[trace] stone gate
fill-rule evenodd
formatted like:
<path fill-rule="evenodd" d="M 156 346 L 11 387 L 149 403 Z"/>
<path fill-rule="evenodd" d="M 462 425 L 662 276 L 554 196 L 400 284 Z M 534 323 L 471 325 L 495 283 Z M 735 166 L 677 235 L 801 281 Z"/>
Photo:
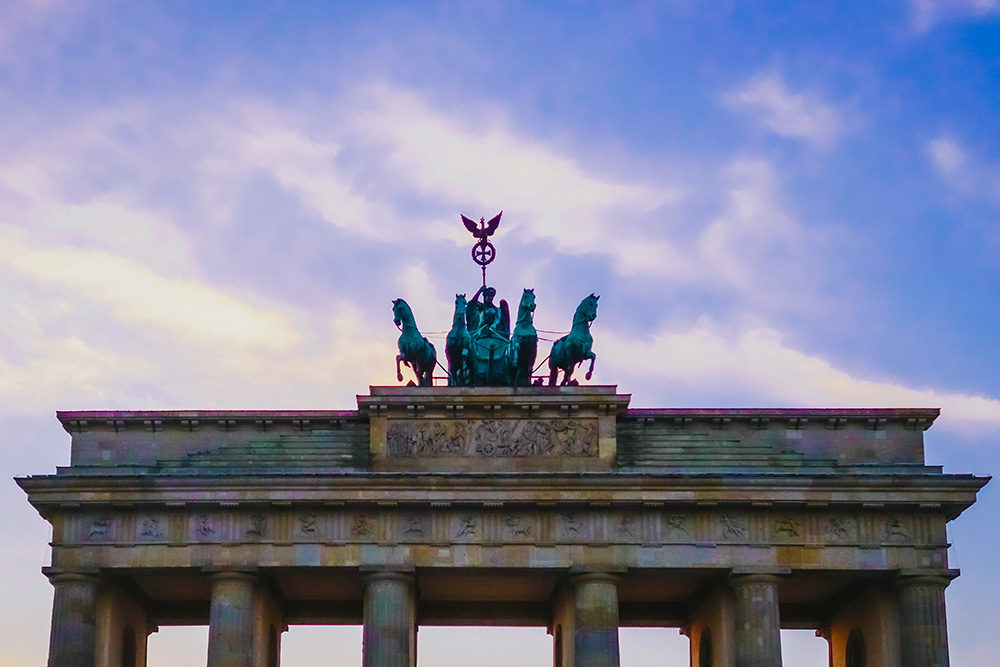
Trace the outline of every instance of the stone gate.
<path fill-rule="evenodd" d="M 552 636 L 555 667 L 617 667 L 619 626 L 677 626 L 690 638 L 692 667 L 772 667 L 780 664 L 780 628 L 811 628 L 827 639 L 834 667 L 942 667 L 948 664 L 944 590 L 958 572 L 948 566 L 946 524 L 971 505 L 987 478 L 947 474 L 923 461 L 923 434 L 939 413 L 930 409 L 633 409 L 615 386 L 506 388 L 372 388 L 351 411 L 60 412 L 57 417 L 72 436 L 70 465 L 50 475 L 17 479 L 32 504 L 53 526 L 52 565 L 44 570 L 54 587 L 49 666 L 132 667 L 145 665 L 147 635 L 161 625 L 208 624 L 208 667 L 274 667 L 279 663 L 281 635 L 289 624 L 364 624 L 364 667 L 414 666 L 417 629 L 422 624 L 546 626 Z"/>

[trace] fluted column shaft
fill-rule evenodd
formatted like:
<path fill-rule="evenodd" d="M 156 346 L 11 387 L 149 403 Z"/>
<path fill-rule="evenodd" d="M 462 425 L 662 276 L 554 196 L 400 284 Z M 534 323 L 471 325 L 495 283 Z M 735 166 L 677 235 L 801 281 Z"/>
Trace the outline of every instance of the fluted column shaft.
<path fill-rule="evenodd" d="M 734 616 L 735 620 L 736 660 L 736 667 L 781 667 L 780 625 L 778 595 L 779 577 L 765 574 L 734 575 L 730 580 L 730 584 L 735 594 L 735 603 Z"/>
<path fill-rule="evenodd" d="M 254 589 L 258 578 L 251 574 L 236 572 L 221 572 L 211 575 L 212 591 L 209 626 L 208 667 L 250 667 L 253 658 L 254 598 Z"/>
<path fill-rule="evenodd" d="M 574 590 L 574 667 L 620 667 L 619 635 L 619 617 L 617 587 L 619 578 L 613 575 L 602 573 L 590 573 L 577 576 L 571 580 Z"/>
<path fill-rule="evenodd" d="M 367 575 L 365 579 L 363 645 L 363 667 L 414 667 L 416 663 L 415 631 L 416 613 L 414 579 L 412 575 L 395 572 L 380 572 Z"/>
<path fill-rule="evenodd" d="M 901 662 L 905 667 L 948 667 L 949 662 L 945 605 L 945 589 L 949 583 L 949 579 L 945 577 L 927 576 L 903 576 L 897 582 L 900 616 Z"/>
<path fill-rule="evenodd" d="M 49 578 L 54 588 L 54 593 L 48 663 L 49 667 L 94 667 L 96 651 L 96 607 L 97 595 L 100 579 L 93 575 L 70 573 L 51 574 Z"/>

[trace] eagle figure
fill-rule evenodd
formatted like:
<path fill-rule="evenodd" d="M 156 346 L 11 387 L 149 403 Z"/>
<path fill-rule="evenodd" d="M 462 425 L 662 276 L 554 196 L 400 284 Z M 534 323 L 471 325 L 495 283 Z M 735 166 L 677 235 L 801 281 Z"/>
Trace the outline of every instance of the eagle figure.
<path fill-rule="evenodd" d="M 502 211 L 486 223 L 485 218 L 481 218 L 479 223 L 461 214 L 462 220 L 468 230 L 481 242 L 485 242 L 488 237 L 493 235 L 499 225 L 502 215 Z"/>

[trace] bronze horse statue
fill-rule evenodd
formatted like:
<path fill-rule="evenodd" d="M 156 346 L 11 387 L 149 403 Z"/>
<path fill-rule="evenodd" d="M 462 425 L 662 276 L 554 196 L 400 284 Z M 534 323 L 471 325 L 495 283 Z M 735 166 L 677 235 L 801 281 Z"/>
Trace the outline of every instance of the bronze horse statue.
<path fill-rule="evenodd" d="M 448 363 L 448 386 L 468 386 L 472 384 L 472 339 L 468 329 L 466 320 L 467 302 L 465 294 L 456 294 L 455 309 L 452 328 L 448 334 L 446 345 L 446 355 Z"/>
<path fill-rule="evenodd" d="M 533 315 L 535 308 L 535 298 L 533 289 L 524 288 L 519 305 L 517 318 L 510 342 L 508 357 L 512 386 L 528 386 L 531 382 L 531 376 L 536 358 L 538 337 L 533 322 Z"/>
<path fill-rule="evenodd" d="M 585 360 L 590 359 L 590 366 L 586 374 L 586 380 L 591 379 L 596 357 L 592 350 L 593 339 L 589 331 L 591 323 L 596 319 L 598 301 L 599 297 L 592 293 L 581 301 L 575 312 L 571 332 L 567 335 L 557 340 L 553 345 L 549 360 L 550 375 L 549 380 L 549 386 L 555 386 L 559 370 L 564 371 L 562 385 L 573 384 L 572 374 L 576 366 Z"/>
<path fill-rule="evenodd" d="M 394 323 L 402 332 L 398 340 L 398 347 L 400 354 L 396 357 L 397 379 L 401 382 L 403 377 L 400 367 L 400 361 L 412 368 L 417 378 L 417 384 L 422 387 L 432 386 L 432 376 L 436 362 L 436 352 L 434 346 L 424 337 L 419 332 L 411 309 L 403 299 L 394 299 L 393 303 Z"/>

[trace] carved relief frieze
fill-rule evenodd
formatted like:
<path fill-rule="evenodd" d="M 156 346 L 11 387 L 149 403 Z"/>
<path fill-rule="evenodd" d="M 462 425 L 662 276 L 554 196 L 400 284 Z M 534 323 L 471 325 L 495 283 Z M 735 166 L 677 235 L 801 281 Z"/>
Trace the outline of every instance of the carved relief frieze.
<path fill-rule="evenodd" d="M 893 543 L 906 543 L 911 541 L 911 530 L 908 522 L 906 518 L 897 516 L 890 516 L 885 519 L 884 539 L 888 542 Z"/>
<path fill-rule="evenodd" d="M 639 540 L 641 536 L 641 526 L 638 515 L 631 513 L 627 513 L 616 517 L 613 522 L 613 536 L 616 541 L 631 542 Z"/>
<path fill-rule="evenodd" d="M 413 539 L 418 540 L 423 538 L 428 534 L 429 526 L 429 522 L 424 515 L 417 513 L 411 513 L 404 515 L 402 535 L 404 539 Z"/>
<path fill-rule="evenodd" d="M 591 546 L 636 545 L 650 546 L 691 544 L 724 547 L 728 545 L 830 547 L 873 549 L 893 547 L 940 549 L 946 542 L 943 531 L 944 518 L 936 515 L 900 514 L 876 510 L 856 513 L 826 510 L 792 511 L 769 508 L 700 509 L 587 507 L 528 507 L 483 505 L 476 507 L 342 507 L 307 510 L 222 510 L 161 513 L 137 512 L 79 513 L 68 518 L 61 542 L 96 547 L 112 544 L 155 545 L 165 543 L 344 543 L 469 544 L 492 546 L 535 544 L 549 546 L 586 544 Z"/>
<path fill-rule="evenodd" d="M 800 520 L 796 517 L 784 515 L 773 518 L 772 534 L 774 538 L 780 540 L 796 540 L 802 537 L 802 526 Z"/>
<path fill-rule="evenodd" d="M 367 513 L 360 513 L 352 516 L 350 522 L 350 534 L 352 538 L 366 540 L 375 539 L 375 519 Z"/>
<path fill-rule="evenodd" d="M 267 537 L 269 533 L 267 523 L 267 518 L 262 514 L 257 513 L 247 516 L 243 532 L 245 537 L 251 539 L 261 539 Z"/>
<path fill-rule="evenodd" d="M 315 537 L 318 531 L 317 524 L 317 515 L 313 512 L 306 512 L 296 516 L 296 531 L 299 535 L 307 537 Z"/>
<path fill-rule="evenodd" d="M 534 529 L 534 522 L 523 515 L 519 514 L 507 514 L 503 517 L 504 533 L 507 538 L 516 540 L 532 536 Z"/>
<path fill-rule="evenodd" d="M 664 537 L 671 541 L 690 541 L 693 537 L 691 533 L 691 518 L 685 514 L 675 513 L 667 514 L 664 520 L 663 527 Z"/>
<path fill-rule="evenodd" d="M 590 523 L 584 514 L 573 511 L 564 511 L 559 513 L 558 517 L 556 534 L 562 540 L 571 542 L 584 541 L 591 539 Z"/>
<path fill-rule="evenodd" d="M 206 513 L 199 513 L 192 516 L 189 523 L 189 533 L 191 541 L 195 542 L 204 541 L 213 541 L 221 538 L 221 530 L 219 518 Z"/>
<path fill-rule="evenodd" d="M 480 537 L 481 532 L 480 519 L 475 513 L 465 513 L 457 516 L 455 522 L 456 527 L 453 534 L 454 538 L 458 539 L 471 540 Z"/>
<path fill-rule="evenodd" d="M 155 541 L 163 539 L 166 535 L 166 520 L 161 517 L 155 516 L 140 516 L 137 522 L 137 541 Z"/>
<path fill-rule="evenodd" d="M 856 541 L 858 528 L 855 520 L 846 516 L 832 516 L 827 519 L 825 526 L 825 536 L 828 541 L 834 543 L 843 543 Z"/>
<path fill-rule="evenodd" d="M 508 458 L 540 456 L 596 457 L 598 453 L 598 436 L 597 419 L 533 419 L 521 420 L 505 419 L 463 420 L 455 419 L 429 420 L 390 420 L 387 431 L 387 450 L 390 457 L 451 457 Z"/>
<path fill-rule="evenodd" d="M 748 533 L 748 523 L 745 517 L 730 513 L 722 513 L 719 518 L 717 529 L 718 538 L 723 541 L 737 541 L 746 540 Z"/>
<path fill-rule="evenodd" d="M 103 515 L 92 518 L 88 524 L 86 538 L 89 541 L 101 542 L 110 540 L 114 538 L 114 522 L 111 516 L 107 515 Z"/>

